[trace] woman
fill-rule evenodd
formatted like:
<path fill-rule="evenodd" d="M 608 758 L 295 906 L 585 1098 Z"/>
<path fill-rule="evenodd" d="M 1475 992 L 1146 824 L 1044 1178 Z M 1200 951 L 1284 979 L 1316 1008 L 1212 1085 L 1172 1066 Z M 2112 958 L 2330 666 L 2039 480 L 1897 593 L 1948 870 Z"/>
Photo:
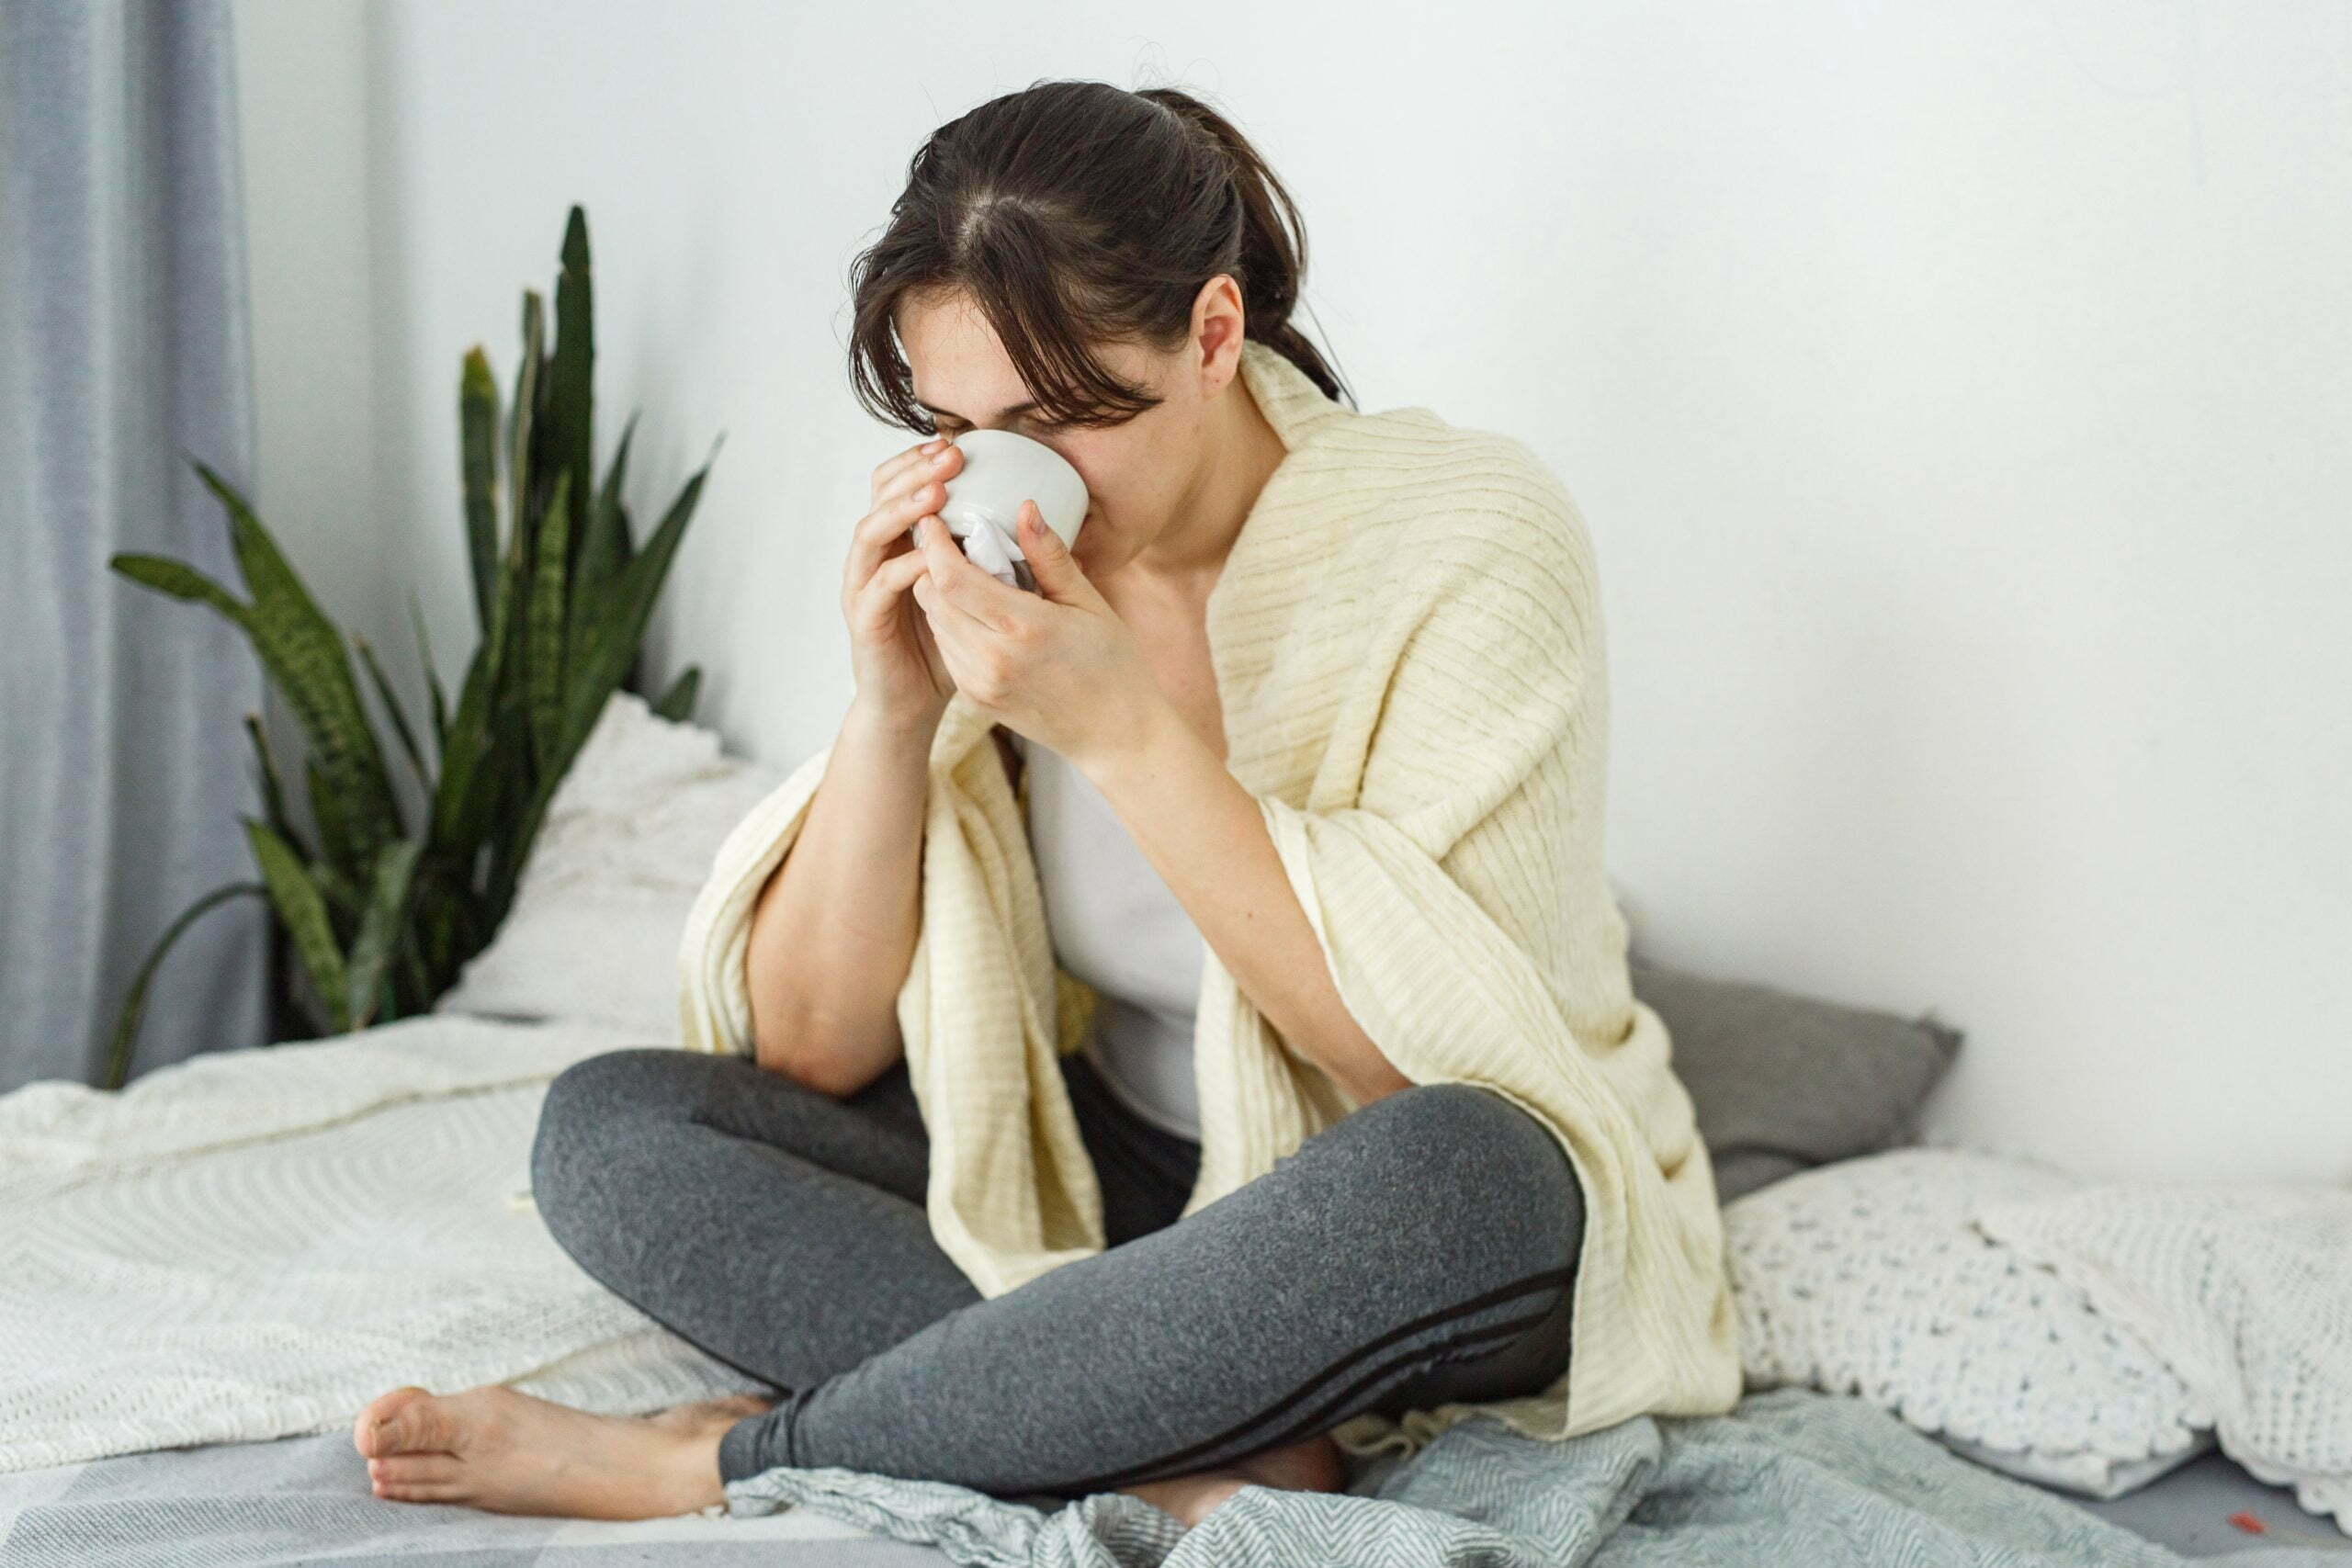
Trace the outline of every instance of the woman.
<path fill-rule="evenodd" d="M 608 1518 L 682 1513 L 769 1467 L 839 1466 L 1045 1497 L 1124 1490 L 1193 1523 L 1243 1484 L 1336 1489 L 1349 1452 L 1406 1450 L 1481 1409 L 1535 1437 L 1561 1438 L 1637 1415 L 1727 1411 L 1741 1383 L 1711 1170 L 1657 1017 L 1630 994 L 1623 925 L 1600 863 L 1607 691 L 1589 538 L 1571 500 L 1523 445 L 1412 409 L 1362 414 L 1290 321 L 1305 252 L 1287 196 L 1233 126 L 1183 92 L 1052 82 L 989 102 L 936 132 L 856 283 L 855 379 L 871 408 L 933 438 L 884 462 L 849 545 L 842 595 L 858 687 L 842 730 L 729 835 L 681 942 L 683 1043 L 587 1058 L 550 1086 L 533 1156 L 537 1208 L 582 1267 L 689 1340 L 776 1391 L 624 1420 L 566 1410 L 503 1388 L 386 1393 L 357 1423 L 381 1495 Z M 1038 592 L 1009 587 L 965 559 L 935 514 L 973 428 L 1011 428 L 1057 447 L 1085 477 L 1091 505 L 1073 551 L 1025 504 L 1019 534 Z"/>

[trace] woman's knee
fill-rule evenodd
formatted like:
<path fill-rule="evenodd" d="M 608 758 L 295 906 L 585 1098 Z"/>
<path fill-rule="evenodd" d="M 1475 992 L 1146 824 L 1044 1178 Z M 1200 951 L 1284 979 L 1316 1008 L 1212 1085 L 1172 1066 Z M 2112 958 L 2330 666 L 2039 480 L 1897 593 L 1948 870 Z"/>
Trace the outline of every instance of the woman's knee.
<path fill-rule="evenodd" d="M 692 1118 L 702 1102 L 713 1057 L 673 1047 L 650 1046 L 617 1049 L 585 1057 L 562 1069 L 549 1082 L 538 1114 L 530 1157 L 535 1204 L 545 1216 L 562 1210 L 576 1185 L 609 1171 L 621 1147 L 648 1120 L 682 1121 Z"/>
<path fill-rule="evenodd" d="M 691 1115 L 702 1100 L 714 1057 L 669 1046 L 638 1046 L 607 1051 L 577 1060 L 551 1078 L 541 1111 L 541 1123 L 600 1122 L 628 1114 Z"/>
<path fill-rule="evenodd" d="M 1372 1178 L 1430 1225 L 1484 1227 L 1498 1231 L 1498 1241 L 1530 1258 L 1577 1257 L 1584 1223 L 1583 1191 L 1561 1143 L 1544 1122 L 1497 1090 L 1464 1080 L 1415 1085 L 1367 1104 L 1318 1135 L 1343 1135 L 1355 1145 L 1354 1158 L 1374 1162 Z"/>

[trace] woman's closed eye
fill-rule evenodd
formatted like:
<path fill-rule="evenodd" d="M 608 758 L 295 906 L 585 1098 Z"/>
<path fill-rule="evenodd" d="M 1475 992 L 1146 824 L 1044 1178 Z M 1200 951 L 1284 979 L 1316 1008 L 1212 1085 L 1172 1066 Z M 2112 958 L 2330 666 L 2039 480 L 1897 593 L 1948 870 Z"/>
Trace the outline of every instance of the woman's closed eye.
<path fill-rule="evenodd" d="M 1057 434 L 1073 427 L 1070 422 L 1033 419 L 1020 421 L 1032 432 L 1041 434 Z M 953 441 L 960 439 L 967 431 L 967 427 L 954 426 L 940 423 L 935 423 L 933 435 Z"/>

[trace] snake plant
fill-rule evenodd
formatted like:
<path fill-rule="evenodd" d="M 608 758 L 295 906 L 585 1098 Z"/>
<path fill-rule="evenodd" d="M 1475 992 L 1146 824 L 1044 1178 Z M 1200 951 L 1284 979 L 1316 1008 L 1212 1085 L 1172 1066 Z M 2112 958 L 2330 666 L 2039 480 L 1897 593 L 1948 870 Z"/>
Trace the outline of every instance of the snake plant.
<path fill-rule="evenodd" d="M 150 980 L 171 945 L 205 911 L 243 893 L 265 897 L 298 960 L 293 995 L 319 1034 L 341 1033 L 425 1010 L 499 929 L 552 795 L 614 692 L 634 680 L 642 634 L 720 443 L 639 547 L 622 495 L 635 415 L 625 428 L 601 485 L 594 484 L 593 296 L 585 211 L 571 208 L 562 243 L 550 354 L 542 295 L 525 290 L 515 393 L 502 423 L 500 392 L 480 344 L 464 355 L 458 389 L 462 513 L 480 639 L 452 706 L 437 677 L 413 593 L 409 604 L 430 700 L 430 756 L 367 641 L 350 639 L 424 802 L 413 823 L 395 795 L 388 752 L 366 710 L 347 646 L 243 498 L 204 462 L 187 457 L 223 506 L 245 599 L 173 558 L 122 552 L 109 561 L 121 576 L 171 596 L 209 604 L 243 631 L 308 742 L 302 774 L 316 836 L 305 837 L 288 810 L 287 782 L 254 714 L 243 720 L 255 761 L 263 815 L 241 817 L 258 876 L 209 892 L 172 922 L 134 976 L 117 1020 L 105 1088 L 126 1083 Z M 690 666 L 651 705 L 664 717 L 690 718 L 700 674 Z"/>

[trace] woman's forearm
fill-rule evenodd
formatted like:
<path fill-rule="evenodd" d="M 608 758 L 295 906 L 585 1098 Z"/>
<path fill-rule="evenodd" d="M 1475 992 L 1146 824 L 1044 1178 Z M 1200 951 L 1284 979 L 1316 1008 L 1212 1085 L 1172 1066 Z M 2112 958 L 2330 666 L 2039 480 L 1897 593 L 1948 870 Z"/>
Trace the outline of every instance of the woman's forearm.
<path fill-rule="evenodd" d="M 1413 1084 L 1367 1034 L 1343 1002 L 1316 932 L 1291 885 L 1256 800 L 1177 712 L 1163 702 L 1150 708 L 1141 734 L 1087 771 L 1240 989 L 1296 1055 L 1322 1068 L 1359 1107 Z"/>
<path fill-rule="evenodd" d="M 800 831 L 755 903 L 746 960 L 757 1062 L 825 1092 L 846 1097 L 882 1076 L 904 1052 L 895 1010 L 920 931 L 920 879 L 929 751 L 936 723 L 910 727 L 880 717 L 854 702 L 839 733 Z"/>

